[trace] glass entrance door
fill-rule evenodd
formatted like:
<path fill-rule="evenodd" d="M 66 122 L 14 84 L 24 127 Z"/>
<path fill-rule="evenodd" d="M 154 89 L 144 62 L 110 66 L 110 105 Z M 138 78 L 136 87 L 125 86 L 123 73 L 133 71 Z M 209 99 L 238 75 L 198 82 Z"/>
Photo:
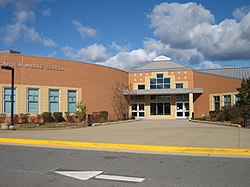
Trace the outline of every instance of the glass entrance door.
<path fill-rule="evenodd" d="M 189 116 L 189 103 L 187 102 L 177 102 L 176 105 L 176 118 L 188 118 Z"/>
<path fill-rule="evenodd" d="M 138 118 L 144 118 L 145 116 L 145 103 L 134 103 L 136 104 L 132 104 L 132 116 Z"/>

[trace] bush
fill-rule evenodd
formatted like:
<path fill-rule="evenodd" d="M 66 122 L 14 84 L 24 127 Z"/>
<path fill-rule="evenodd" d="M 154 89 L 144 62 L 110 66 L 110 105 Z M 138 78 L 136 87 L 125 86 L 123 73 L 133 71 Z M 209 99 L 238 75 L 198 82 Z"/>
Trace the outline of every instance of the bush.
<path fill-rule="evenodd" d="M 106 120 L 108 120 L 108 111 L 100 111 L 99 113 L 102 118 Z"/>
<path fill-rule="evenodd" d="M 64 122 L 65 121 L 63 117 L 62 116 L 62 112 L 55 112 L 54 111 L 53 116 L 56 122 Z"/>
<path fill-rule="evenodd" d="M 6 121 L 7 115 L 5 114 L 0 114 L 0 123 L 5 123 Z"/>
<path fill-rule="evenodd" d="M 31 114 L 28 114 L 20 113 L 20 116 L 22 123 L 28 123 L 29 122 L 28 119 L 30 115 Z"/>
<path fill-rule="evenodd" d="M 41 115 L 42 118 L 44 123 L 48 123 L 55 122 L 55 120 L 52 116 L 52 113 L 50 112 L 43 112 Z"/>

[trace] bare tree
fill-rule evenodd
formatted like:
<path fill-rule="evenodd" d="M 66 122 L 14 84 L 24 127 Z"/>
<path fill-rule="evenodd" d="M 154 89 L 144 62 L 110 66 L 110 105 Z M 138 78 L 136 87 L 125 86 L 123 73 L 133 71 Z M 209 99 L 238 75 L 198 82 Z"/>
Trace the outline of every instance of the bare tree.
<path fill-rule="evenodd" d="M 116 114 L 116 115 L 119 120 L 123 119 L 124 120 L 128 118 L 129 116 L 129 107 L 133 102 L 135 98 L 135 95 L 130 87 L 120 83 L 121 82 L 117 82 L 113 87 L 113 92 L 112 105 Z"/>

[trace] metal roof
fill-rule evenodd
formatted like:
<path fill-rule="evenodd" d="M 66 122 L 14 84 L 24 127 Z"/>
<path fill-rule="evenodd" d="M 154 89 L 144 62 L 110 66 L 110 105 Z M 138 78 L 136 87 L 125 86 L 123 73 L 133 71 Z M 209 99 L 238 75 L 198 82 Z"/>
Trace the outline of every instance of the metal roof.
<path fill-rule="evenodd" d="M 192 68 L 175 62 L 171 61 L 171 58 L 163 56 L 160 56 L 156 58 L 150 63 L 136 69 L 129 71 L 132 72 L 136 72 L 145 71 L 149 72 L 160 71 L 164 71 L 168 70 L 172 71 L 173 70 L 192 69 Z"/>
<path fill-rule="evenodd" d="M 246 79 L 250 78 L 250 67 L 246 67 L 244 68 L 226 68 L 214 69 L 210 69 L 194 70 L 197 72 L 206 73 L 216 75 L 227 77 L 241 79 Z"/>
<path fill-rule="evenodd" d="M 132 93 L 131 91 L 127 92 L 125 90 L 124 95 L 129 95 L 133 94 L 138 95 L 151 95 L 168 94 L 180 94 L 197 93 L 203 93 L 203 89 L 201 88 L 179 88 L 175 89 L 155 89 L 139 90 L 132 90 Z"/>

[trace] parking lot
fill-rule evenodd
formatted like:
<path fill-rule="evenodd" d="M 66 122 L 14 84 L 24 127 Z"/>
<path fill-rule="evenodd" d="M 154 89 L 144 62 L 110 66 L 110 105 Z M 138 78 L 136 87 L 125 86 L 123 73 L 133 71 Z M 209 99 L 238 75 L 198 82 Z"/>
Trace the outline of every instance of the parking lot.
<path fill-rule="evenodd" d="M 5 138 L 16 138 L 33 139 L 56 140 L 70 141 L 91 142 L 117 143 L 120 144 L 138 144 L 153 145 L 176 146 L 206 147 L 239 148 L 250 148 L 250 129 L 234 127 L 230 127 L 215 125 L 194 123 L 186 120 L 141 120 L 141 121 L 108 125 L 74 129 L 54 130 L 32 130 L 26 131 L 22 130 L 10 131 L 0 130 L 0 137 Z"/>

